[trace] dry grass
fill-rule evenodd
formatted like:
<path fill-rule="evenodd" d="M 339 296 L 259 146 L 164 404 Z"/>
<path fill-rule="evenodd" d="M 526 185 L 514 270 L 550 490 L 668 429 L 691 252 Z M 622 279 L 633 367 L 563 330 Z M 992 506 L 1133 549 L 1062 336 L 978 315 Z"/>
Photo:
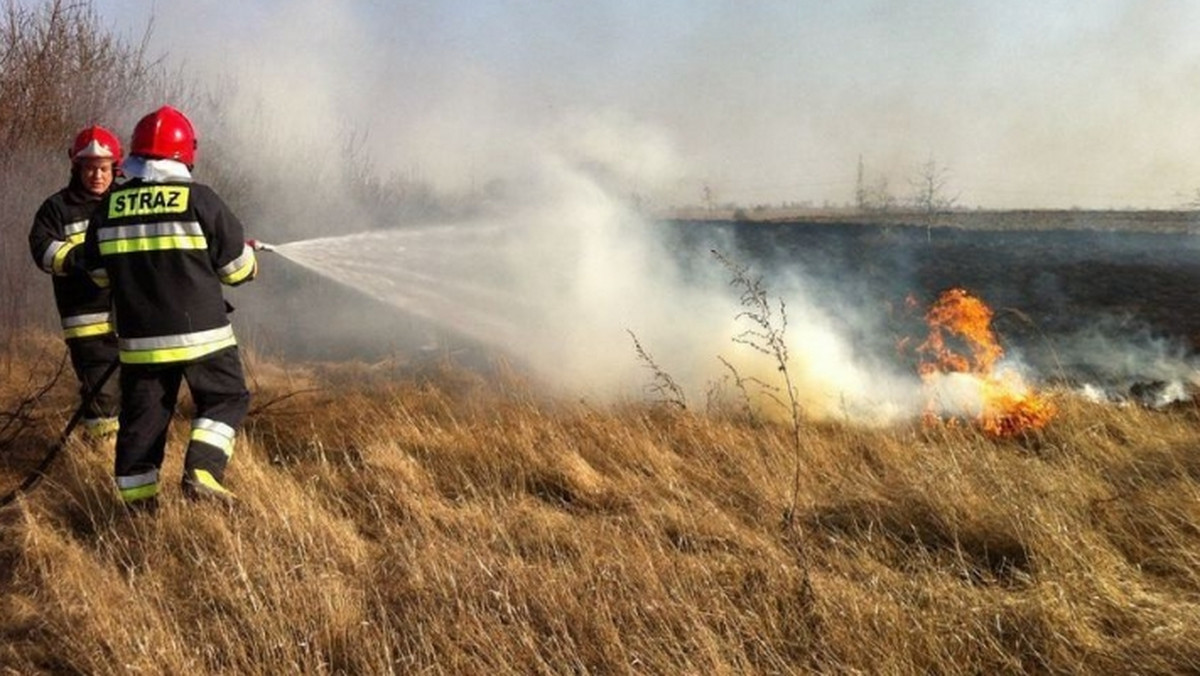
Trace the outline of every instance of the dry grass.
<path fill-rule="evenodd" d="M 794 454 L 789 429 L 635 403 L 613 407 L 541 399 L 515 377 L 490 380 L 452 369 L 415 375 L 369 366 L 286 368 L 249 358 L 259 411 L 248 421 L 228 478 L 242 499 L 234 510 L 185 503 L 171 484 L 156 516 L 130 516 L 121 509 L 110 482 L 111 450 L 73 442 L 46 482 L 0 517 L 0 665 L 9 672 L 303 673 L 995 673 L 1195 673 L 1200 666 L 1200 416 L 1193 406 L 1160 413 L 1060 398 L 1061 417 L 1041 434 L 1018 442 L 996 442 L 964 428 L 870 430 L 841 425 L 804 426 L 797 537 L 780 527 L 791 497 Z M 28 447 L 50 444 L 72 395 L 61 385 L 37 409 Z M 48 376 L 56 361 L 10 355 L 0 368 L 29 369 L 31 383 Z M 166 474 L 177 477 L 187 417 L 174 425 Z M 9 376 L 0 394 L 4 411 L 27 382 Z M 6 450 L 0 460 L 9 480 L 21 469 Z"/>

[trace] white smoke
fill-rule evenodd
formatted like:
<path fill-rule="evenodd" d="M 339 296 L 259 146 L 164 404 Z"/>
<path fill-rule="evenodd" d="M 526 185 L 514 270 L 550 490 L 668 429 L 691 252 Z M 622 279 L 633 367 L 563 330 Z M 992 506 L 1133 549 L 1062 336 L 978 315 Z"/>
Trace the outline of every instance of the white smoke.
<path fill-rule="evenodd" d="M 1088 329 L 1055 338 L 1052 345 L 1059 367 L 1075 381 L 1082 396 L 1091 400 L 1124 403 L 1129 402 L 1160 409 L 1173 403 L 1190 400 L 1200 388 L 1200 362 L 1181 341 L 1153 334 L 1145 327 L 1131 326 L 1113 319 L 1098 321 Z"/>
<path fill-rule="evenodd" d="M 746 204 L 853 199 L 856 161 L 861 155 L 873 175 L 889 176 L 892 189 L 903 191 L 914 167 L 932 156 L 949 168 L 961 204 L 1003 208 L 1177 206 L 1193 195 L 1200 137 L 1189 92 L 1199 48 L 1191 31 L 1200 9 L 1195 3 L 1147 3 L 1130 0 L 1067 6 L 1023 0 L 1008 2 L 833 3 L 813 0 L 779 3 L 621 3 L 355 2 L 348 0 L 257 0 L 231 12 L 214 0 L 179 3 L 97 0 L 98 10 L 124 31 L 135 32 L 155 16 L 151 51 L 165 51 L 182 72 L 212 83 L 241 82 L 243 97 L 260 96 L 266 117 L 314 139 L 351 128 L 368 129 L 384 170 L 417 171 L 446 188 L 460 187 L 519 156 L 523 135 L 553 125 L 567 109 L 616 110 L 670 131 L 681 150 L 685 170 L 655 195 L 662 203 L 697 202 L 705 184 L 721 198 Z"/>
<path fill-rule="evenodd" d="M 596 5 L 526 7 L 530 14 L 468 3 L 260 2 L 237 14 L 236 24 L 205 18 L 227 14 L 212 0 L 156 7 L 156 43 L 216 94 L 218 107 L 195 110 L 201 138 L 199 176 L 209 161 L 244 173 L 262 189 L 254 211 L 241 214 L 256 235 L 292 240 L 392 229 L 425 232 L 424 249 L 444 241 L 445 255 L 415 259 L 416 245 L 372 251 L 383 261 L 375 269 L 338 270 L 403 311 L 514 353 L 545 377 L 580 392 L 627 392 L 646 383 L 627 332 L 632 331 L 663 369 L 685 385 L 694 404 L 727 370 L 717 357 L 724 357 L 744 376 L 779 383 L 778 363 L 733 339 L 745 330 L 736 290 L 707 248 L 740 257 L 727 242 L 702 243 L 690 251 L 666 250 L 643 209 L 701 200 L 701 187 L 711 187 L 719 200 L 851 199 L 855 158 L 866 150 L 873 170 L 912 165 L 932 155 L 999 200 L 1030 207 L 1029 196 L 1065 176 L 1102 176 L 1103 193 L 1116 184 L 1140 191 L 1159 184 L 1164 173 L 1096 154 L 1106 148 L 1123 160 L 1138 154 L 1112 132 L 1110 107 L 1082 66 L 1069 81 L 1078 110 L 1061 101 L 1062 74 L 1011 65 L 1014 15 L 961 3 L 946 11 L 886 9 L 863 19 L 854 9 L 819 2 L 752 10 L 731 5 L 693 14 L 679 31 L 671 12 L 650 15 Z M 800 274 L 766 279 L 767 292 L 788 304 L 790 373 L 807 414 L 878 420 L 913 414 L 922 406 L 921 384 L 873 342 L 855 338 L 879 334 L 877 320 L 845 288 Z M 361 172 L 378 178 L 383 192 L 398 185 L 481 207 L 472 216 L 435 222 L 385 208 L 345 189 L 344 176 Z M 307 299 L 287 309 L 340 319 L 342 332 L 386 342 L 394 338 L 340 298 L 335 308 Z M 1123 51 L 1098 55 L 1096 69 L 1122 64 L 1146 36 L 1186 45 L 1166 16 L 1140 19 L 1134 35 L 1121 31 Z M 1187 115 L 1187 105 L 1149 105 L 1176 97 L 1169 78 L 1132 97 L 1112 85 L 1103 91 L 1171 122 Z M 1053 36 L 1020 34 L 1017 45 L 1032 44 L 1038 63 L 1078 62 L 1051 58 L 1083 40 L 1059 16 Z M 898 33 L 913 54 L 955 54 L 914 69 L 894 61 L 889 39 Z M 1138 145 L 1163 150 L 1180 125 L 1145 123 Z M 282 302 L 258 296 L 253 284 L 242 293 L 246 315 L 265 317 Z M 1096 19 L 1098 30 L 1120 26 L 1114 10 Z M 262 274 L 283 276 L 286 263 L 267 260 Z M 473 230 L 469 239 L 447 236 L 446 226 Z M 1024 91 L 1039 105 L 1028 109 L 1014 93 Z M 866 50 L 846 57 L 850 42 Z"/>
<path fill-rule="evenodd" d="M 504 351 L 554 386 L 578 395 L 606 397 L 636 395 L 651 379 L 633 347 L 632 333 L 661 370 L 679 382 L 694 405 L 735 369 L 737 376 L 786 393 L 777 361 L 739 341 L 748 329 L 731 274 L 709 250 L 725 248 L 726 256 L 739 256 L 728 241 L 697 241 L 690 250 L 669 250 L 661 237 L 661 226 L 634 209 L 638 187 L 669 179 L 677 165 L 668 136 L 619 114 L 572 115 L 540 137 L 529 135 L 525 162 L 509 166 L 506 178 L 489 196 L 489 212 L 469 220 L 428 224 L 394 223 L 395 228 L 282 244 L 280 253 L 389 304 L 457 334 Z M 873 332 L 836 290 L 801 274 L 762 280 L 772 303 L 786 303 L 788 359 L 785 364 L 803 412 L 810 417 L 836 417 L 883 422 L 918 410 L 916 376 L 895 374 L 894 366 L 852 347 L 830 313 L 837 310 L 840 323 Z M 773 408 L 755 387 L 751 394 L 757 407 Z"/>

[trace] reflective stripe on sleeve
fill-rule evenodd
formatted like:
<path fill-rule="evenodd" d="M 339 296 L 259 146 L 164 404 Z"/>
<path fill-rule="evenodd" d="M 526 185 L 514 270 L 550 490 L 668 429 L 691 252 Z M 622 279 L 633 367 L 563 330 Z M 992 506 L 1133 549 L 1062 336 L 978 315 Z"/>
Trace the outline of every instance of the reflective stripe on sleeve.
<path fill-rule="evenodd" d="M 116 481 L 122 499 L 127 503 L 149 498 L 156 496 L 158 492 L 158 470 L 154 469 L 147 472 L 135 475 L 123 476 L 117 476 Z"/>
<path fill-rule="evenodd" d="M 132 364 L 169 363 L 196 359 L 236 344 L 232 324 L 214 329 L 190 333 L 142 338 L 121 338 L 119 342 L 121 363 Z"/>
<path fill-rule="evenodd" d="M 55 240 L 49 244 L 43 253 L 40 262 L 40 266 L 45 272 L 54 274 L 54 265 L 59 251 L 67 247 L 68 243 L 64 241 Z"/>
<path fill-rule="evenodd" d="M 244 245 L 243 252 L 235 259 L 218 270 L 221 281 L 226 284 L 233 285 L 246 280 L 251 277 L 256 265 L 256 257 L 253 249 L 248 245 Z"/>
<path fill-rule="evenodd" d="M 233 456 L 236 431 L 228 425 L 219 421 L 206 418 L 196 418 L 192 422 L 191 440 L 201 442 L 215 447 L 223 451 L 228 458 Z"/>
<path fill-rule="evenodd" d="M 108 334 L 112 332 L 111 313 L 104 312 L 64 317 L 62 321 L 63 334 L 66 339 Z"/>
<path fill-rule="evenodd" d="M 64 225 L 64 233 L 68 241 L 77 242 L 83 241 L 88 225 L 88 219 Z"/>
<path fill-rule="evenodd" d="M 45 272 L 61 276 L 63 275 L 62 263 L 70 250 L 84 241 L 88 224 L 88 220 L 84 220 L 66 224 L 63 228 L 65 240 L 55 240 L 51 242 L 41 256 L 40 266 Z"/>
<path fill-rule="evenodd" d="M 57 248 L 51 265 L 53 274 L 59 276 L 65 276 L 63 265 L 68 253 L 81 244 L 74 242 L 68 242 Z"/>

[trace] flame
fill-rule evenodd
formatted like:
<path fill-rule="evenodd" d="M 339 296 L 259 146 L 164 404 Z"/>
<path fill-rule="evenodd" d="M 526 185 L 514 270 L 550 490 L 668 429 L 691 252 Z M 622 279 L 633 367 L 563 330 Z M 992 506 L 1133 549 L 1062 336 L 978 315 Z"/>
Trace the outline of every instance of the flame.
<path fill-rule="evenodd" d="M 957 419 L 947 408 L 962 408 L 961 397 L 970 397 L 978 423 L 987 434 L 996 437 L 1008 437 L 1043 427 L 1057 412 L 1052 403 L 1028 386 L 1015 370 L 995 368 L 1004 353 L 991 328 L 993 312 L 984 302 L 961 288 L 945 291 L 925 315 L 931 331 L 928 337 L 916 350 L 921 359 L 918 369 L 929 395 L 924 416 L 926 423 L 946 421 L 956 425 Z M 959 402 L 947 402 L 945 395 L 949 390 L 959 394 Z"/>

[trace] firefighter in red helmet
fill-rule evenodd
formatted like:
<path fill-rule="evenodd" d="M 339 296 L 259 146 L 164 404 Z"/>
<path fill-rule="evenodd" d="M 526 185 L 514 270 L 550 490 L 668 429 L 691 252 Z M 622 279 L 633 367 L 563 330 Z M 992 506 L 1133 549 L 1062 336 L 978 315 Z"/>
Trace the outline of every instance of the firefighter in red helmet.
<path fill-rule="evenodd" d="M 123 166 L 127 181 L 109 194 L 89 225 L 84 250 L 91 277 L 111 289 L 119 338 L 122 407 L 115 466 L 116 480 L 121 497 L 129 506 L 153 506 L 158 492 L 168 430 L 182 381 L 186 380 L 196 408 L 184 461 L 183 492 L 189 497 L 231 499 L 233 494 L 224 486 L 224 470 L 233 452 L 236 432 L 248 410 L 249 394 L 221 285 L 237 285 L 252 279 L 258 270 L 254 250 L 246 244 L 243 225 L 213 189 L 192 179 L 197 136 L 190 121 L 181 111 L 165 106 L 144 116 L 134 128 L 129 157 Z"/>
<path fill-rule="evenodd" d="M 116 136 L 103 127 L 91 126 L 79 132 L 68 150 L 72 170 L 68 185 L 46 199 L 37 212 L 28 238 L 32 257 L 42 270 L 51 275 L 55 299 L 73 368 L 79 381 L 82 398 L 95 391 L 82 419 L 85 435 L 95 439 L 111 436 L 117 430 L 119 399 L 116 377 L 111 377 L 95 392 L 108 367 L 117 360 L 118 350 L 111 313 L 109 291 L 94 284 L 79 261 L 88 221 L 112 186 L 121 158 L 121 146 Z"/>

